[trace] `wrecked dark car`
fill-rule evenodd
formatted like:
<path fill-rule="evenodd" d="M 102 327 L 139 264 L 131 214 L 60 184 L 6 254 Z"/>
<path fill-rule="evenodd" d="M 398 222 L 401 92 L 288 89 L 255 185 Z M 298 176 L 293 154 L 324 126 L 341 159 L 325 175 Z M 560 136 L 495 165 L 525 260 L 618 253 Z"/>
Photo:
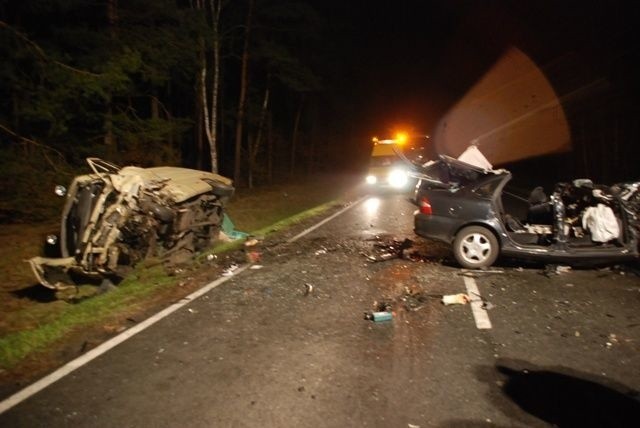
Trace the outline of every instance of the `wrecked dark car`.
<path fill-rule="evenodd" d="M 499 256 L 517 259 L 574 265 L 624 262 L 638 257 L 638 243 L 640 204 L 640 182 L 618 184 L 613 186 L 594 185 L 588 178 L 557 184 L 548 197 L 540 186 L 535 188 L 528 198 L 520 198 L 504 189 L 513 175 L 505 169 L 493 170 L 489 163 L 476 165 L 441 155 L 437 161 L 432 161 L 416 169 L 413 174 L 420 180 L 416 188 L 414 203 L 418 206 L 414 219 L 415 233 L 423 237 L 439 240 L 451 244 L 455 260 L 464 268 L 482 268 L 492 265 Z"/>
<path fill-rule="evenodd" d="M 162 167 L 144 168 L 129 166 L 121 168 L 98 158 L 88 158 L 88 163 L 93 173 L 75 177 L 68 190 L 58 185 L 55 192 L 66 198 L 61 220 L 59 237 L 50 237 L 47 241 L 57 241 L 61 258 L 34 257 L 28 261 L 39 282 L 52 289 L 61 289 L 73 284 L 75 274 L 102 277 L 123 277 L 139 262 L 152 258 L 171 264 L 187 261 L 194 253 L 210 246 L 218 237 L 223 220 L 224 208 L 234 191 L 231 180 L 214 173 L 175 167 Z"/>

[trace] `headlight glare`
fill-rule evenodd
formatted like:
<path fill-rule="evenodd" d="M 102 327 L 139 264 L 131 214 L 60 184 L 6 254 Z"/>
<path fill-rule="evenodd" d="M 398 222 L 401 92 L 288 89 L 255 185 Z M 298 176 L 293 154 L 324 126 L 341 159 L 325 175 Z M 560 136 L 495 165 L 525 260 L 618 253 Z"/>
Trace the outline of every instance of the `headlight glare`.
<path fill-rule="evenodd" d="M 388 181 L 391 186 L 395 188 L 400 188 L 404 187 L 407 183 L 408 179 L 407 175 L 405 171 L 396 169 L 391 171 L 388 176 Z"/>

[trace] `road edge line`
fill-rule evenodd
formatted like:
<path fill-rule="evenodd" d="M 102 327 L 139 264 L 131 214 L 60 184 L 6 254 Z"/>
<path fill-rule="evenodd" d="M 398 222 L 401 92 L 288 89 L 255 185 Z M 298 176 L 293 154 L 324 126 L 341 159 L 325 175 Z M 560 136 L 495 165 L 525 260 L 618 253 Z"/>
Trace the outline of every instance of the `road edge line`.
<path fill-rule="evenodd" d="M 361 203 L 361 202 L 370 195 L 364 195 L 358 199 L 342 209 L 330 216 L 316 224 L 303 231 L 291 238 L 286 241 L 288 243 L 292 243 L 316 229 L 320 227 L 333 219 Z"/>

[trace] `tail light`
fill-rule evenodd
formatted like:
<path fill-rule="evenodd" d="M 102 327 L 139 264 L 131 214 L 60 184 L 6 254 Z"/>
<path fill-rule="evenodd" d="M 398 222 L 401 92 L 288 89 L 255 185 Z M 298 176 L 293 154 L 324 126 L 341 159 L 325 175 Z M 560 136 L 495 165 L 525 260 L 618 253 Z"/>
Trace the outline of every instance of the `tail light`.
<path fill-rule="evenodd" d="M 427 215 L 432 215 L 432 207 L 430 202 L 427 197 L 424 196 L 420 198 L 419 203 L 419 209 L 420 213 Z"/>

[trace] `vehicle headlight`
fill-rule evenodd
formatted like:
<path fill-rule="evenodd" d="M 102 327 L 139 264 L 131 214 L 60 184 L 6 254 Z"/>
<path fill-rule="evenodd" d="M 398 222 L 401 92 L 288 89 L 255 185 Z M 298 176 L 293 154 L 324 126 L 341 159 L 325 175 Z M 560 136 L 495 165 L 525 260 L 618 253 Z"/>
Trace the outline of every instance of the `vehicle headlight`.
<path fill-rule="evenodd" d="M 400 188 L 405 186 L 408 182 L 408 178 L 406 172 L 402 170 L 392 170 L 388 176 L 388 181 L 391 186 L 395 188 Z"/>
<path fill-rule="evenodd" d="M 366 178 L 366 183 L 372 185 L 377 183 L 377 179 L 376 176 L 372 175 L 368 175 Z"/>
<path fill-rule="evenodd" d="M 66 195 L 67 190 L 65 187 L 65 186 L 60 185 L 56 185 L 54 191 L 56 195 L 61 197 Z"/>

